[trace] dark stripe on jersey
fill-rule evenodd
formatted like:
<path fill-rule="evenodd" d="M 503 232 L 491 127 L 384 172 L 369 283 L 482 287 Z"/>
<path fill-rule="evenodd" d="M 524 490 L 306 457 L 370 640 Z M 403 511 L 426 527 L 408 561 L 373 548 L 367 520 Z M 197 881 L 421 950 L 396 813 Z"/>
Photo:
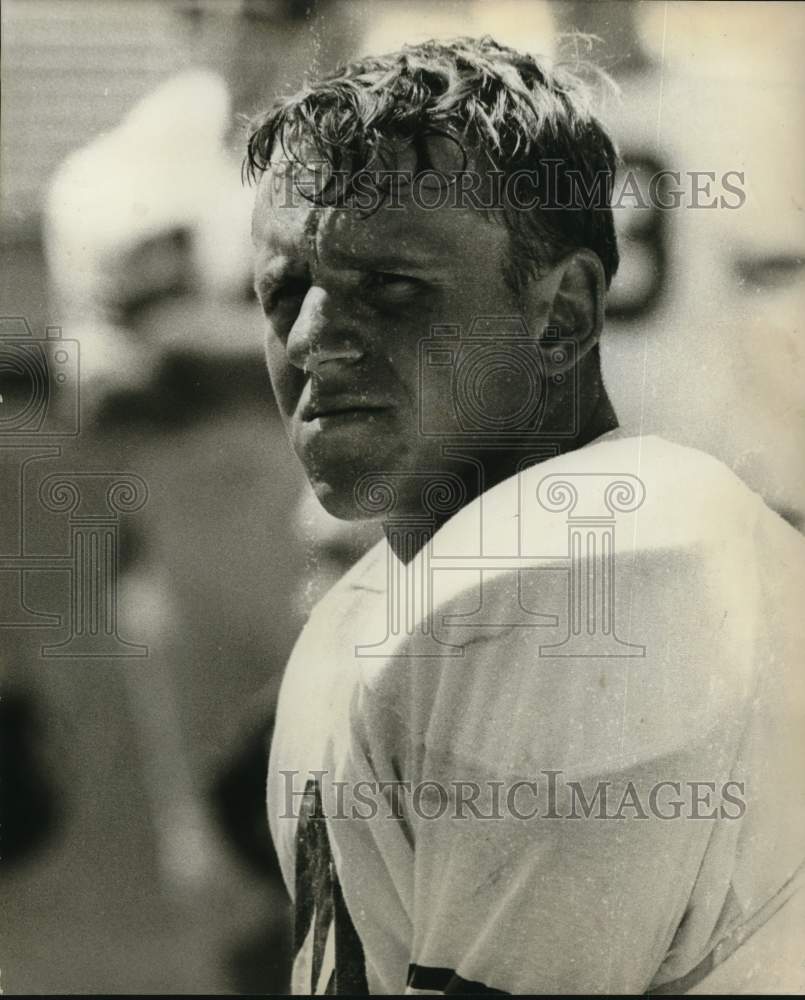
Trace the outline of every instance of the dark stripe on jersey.
<path fill-rule="evenodd" d="M 325 987 L 325 995 L 369 995 L 363 948 L 345 903 L 332 854 L 318 781 L 309 780 L 305 786 L 296 833 L 296 880 L 294 934 L 294 955 L 298 954 L 313 927 L 310 992 L 315 990 L 321 974 L 329 931 L 332 925 L 335 949 L 334 968 Z"/>
<path fill-rule="evenodd" d="M 333 907 L 335 926 L 335 967 L 331 995 L 364 996 L 369 994 L 364 953 L 362 944 L 347 909 L 340 884 L 336 872 L 333 887 Z"/>
<path fill-rule="evenodd" d="M 408 970 L 407 985 L 412 988 L 423 990 L 439 991 L 446 995 L 481 994 L 510 995 L 505 991 L 489 987 L 479 982 L 465 980 L 452 969 L 444 968 L 427 967 L 411 964 Z"/>

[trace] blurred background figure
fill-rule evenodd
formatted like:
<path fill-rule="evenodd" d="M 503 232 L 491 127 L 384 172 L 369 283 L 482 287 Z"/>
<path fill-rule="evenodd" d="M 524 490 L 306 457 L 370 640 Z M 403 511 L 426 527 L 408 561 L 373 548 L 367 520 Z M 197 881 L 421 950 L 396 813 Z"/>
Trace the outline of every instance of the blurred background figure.
<path fill-rule="evenodd" d="M 223 147 L 232 116 L 226 80 L 209 70 L 188 69 L 160 85 L 137 104 L 116 127 L 65 159 L 50 184 L 45 209 L 45 246 L 56 310 L 71 322 L 81 344 L 81 375 L 85 404 L 92 411 L 117 392 L 143 392 L 158 376 L 159 367 L 167 355 L 183 352 L 200 356 L 254 354 L 259 338 L 250 304 L 249 192 L 238 183 L 238 163 Z M 193 305 L 192 323 L 187 322 L 188 299 Z M 223 309 L 228 325 L 220 330 Z"/>
<path fill-rule="evenodd" d="M 109 0 L 6 0 L 2 7 L 2 312 L 26 319 L 36 336 L 53 324 L 80 345 L 81 427 L 73 440 L 42 438 L 47 452 L 31 469 L 134 471 L 149 485 L 148 505 L 121 523 L 120 634 L 149 648 L 147 658 L 113 660 L 42 658 L 42 629 L 1 627 L 2 680 L 5 940 L 4 986 L 13 992 L 282 992 L 287 986 L 289 944 L 286 902 L 264 821 L 264 778 L 277 686 L 289 650 L 312 604 L 380 535 L 376 526 L 352 527 L 325 515 L 301 481 L 277 419 L 262 359 L 261 320 L 251 292 L 249 217 L 252 193 L 241 186 L 242 119 L 300 84 L 307 73 L 356 55 L 435 37 L 489 33 L 514 47 L 597 61 L 622 88 L 620 101 L 601 88 L 602 109 L 642 190 L 659 170 L 680 171 L 662 190 L 683 189 L 680 206 L 666 212 L 627 196 L 616 213 L 624 263 L 613 288 L 602 352 L 609 392 L 626 428 L 665 435 L 719 455 L 794 523 L 805 513 L 803 378 L 802 76 L 797 57 L 804 43 L 802 8 L 772 5 L 454 0 Z M 38 517 L 37 494 L 21 476 L 19 440 L 0 437 L 2 510 Z M 64 574 L 50 573 L 25 584 L 32 611 L 67 616 Z M 737 208 L 692 208 L 694 182 L 702 204 L 725 195 L 724 174 L 742 172 L 745 199 Z M 8 515 L 0 529 L 0 599 L 9 586 L 2 562 L 22 528 Z M 593 32 L 598 42 L 557 45 L 560 33 Z"/>
<path fill-rule="evenodd" d="M 263 810 L 263 789 L 238 779 L 237 762 L 253 728 L 249 707 L 266 683 L 269 699 L 303 618 L 296 602 L 305 544 L 286 528 L 302 483 L 278 425 L 262 360 L 261 327 L 251 288 L 249 193 L 240 182 L 241 125 L 235 113 L 259 108 L 278 88 L 295 87 L 317 55 L 339 59 L 336 27 L 325 34 L 305 3 L 31 2 L 3 5 L 3 203 L 4 313 L 26 318 L 35 336 L 54 323 L 80 347 L 81 428 L 73 441 L 48 438 L 47 470 L 136 472 L 148 486 L 148 505 L 121 525 L 119 611 L 120 634 L 148 649 L 145 659 L 46 659 L 41 656 L 43 632 L 6 628 L 3 633 L 7 728 L 17 780 L 5 786 L 19 826 L 5 825 L 20 864 L 3 869 L 10 932 L 6 935 L 6 987 L 18 992 L 282 992 L 287 980 L 285 900 L 265 837 L 261 854 L 242 822 Z M 9 510 L 19 500 L 28 522 L 40 514 L 35 482 L 22 482 L 12 438 L 0 441 Z M 64 577 L 55 574 L 24 595 L 37 613 L 66 607 Z"/>
<path fill-rule="evenodd" d="M 805 197 L 805 75 L 800 55 L 805 39 L 805 6 L 710 3 L 647 5 L 634 25 L 646 68 L 620 77 L 622 97 L 617 108 L 608 108 L 626 161 L 675 172 L 661 192 L 665 204 L 673 205 L 682 191 L 681 208 L 664 211 L 621 210 L 625 267 L 602 345 L 603 369 L 620 422 L 715 454 L 798 528 L 805 528 Z M 649 270 L 641 307 L 636 266 L 640 257 Z"/>

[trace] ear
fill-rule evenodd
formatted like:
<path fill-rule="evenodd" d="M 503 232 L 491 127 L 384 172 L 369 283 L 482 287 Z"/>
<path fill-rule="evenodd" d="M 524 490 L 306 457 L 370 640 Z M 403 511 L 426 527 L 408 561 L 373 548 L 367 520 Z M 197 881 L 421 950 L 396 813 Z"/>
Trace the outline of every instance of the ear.
<path fill-rule="evenodd" d="M 545 275 L 532 281 L 525 296 L 534 298 L 533 304 L 540 319 L 540 330 L 547 326 L 559 329 L 561 338 L 576 341 L 575 364 L 598 342 L 603 325 L 604 305 L 606 287 L 603 266 L 597 254 L 586 248 L 580 248 L 567 255 Z"/>

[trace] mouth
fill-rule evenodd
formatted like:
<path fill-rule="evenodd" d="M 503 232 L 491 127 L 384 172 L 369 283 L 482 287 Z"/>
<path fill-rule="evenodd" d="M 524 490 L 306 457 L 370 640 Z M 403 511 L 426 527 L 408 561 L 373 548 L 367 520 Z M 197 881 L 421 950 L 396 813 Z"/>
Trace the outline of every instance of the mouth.
<path fill-rule="evenodd" d="M 328 420 L 339 419 L 343 420 L 367 418 L 390 412 L 390 406 L 347 399 L 326 400 L 312 401 L 304 406 L 301 416 L 304 423 L 310 423 L 317 420 Z"/>

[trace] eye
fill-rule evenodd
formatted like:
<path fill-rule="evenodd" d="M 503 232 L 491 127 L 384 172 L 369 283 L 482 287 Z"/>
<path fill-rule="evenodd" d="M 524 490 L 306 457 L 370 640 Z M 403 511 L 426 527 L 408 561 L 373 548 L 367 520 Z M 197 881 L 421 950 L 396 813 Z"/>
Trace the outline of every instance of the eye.
<path fill-rule="evenodd" d="M 309 282 L 301 277 L 290 277 L 275 285 L 262 290 L 261 299 L 264 313 L 267 315 L 289 307 L 296 303 L 301 303 L 309 288 Z"/>
<path fill-rule="evenodd" d="M 420 280 L 409 275 L 395 272 L 386 272 L 378 271 L 369 273 L 364 283 L 367 293 L 383 299 L 404 299 L 414 294 L 421 288 L 422 284 Z"/>
<path fill-rule="evenodd" d="M 778 254 L 752 258 L 745 258 L 736 262 L 735 269 L 739 284 L 745 291 L 752 292 L 783 289 L 791 285 L 805 274 L 805 258 L 789 254 Z"/>

